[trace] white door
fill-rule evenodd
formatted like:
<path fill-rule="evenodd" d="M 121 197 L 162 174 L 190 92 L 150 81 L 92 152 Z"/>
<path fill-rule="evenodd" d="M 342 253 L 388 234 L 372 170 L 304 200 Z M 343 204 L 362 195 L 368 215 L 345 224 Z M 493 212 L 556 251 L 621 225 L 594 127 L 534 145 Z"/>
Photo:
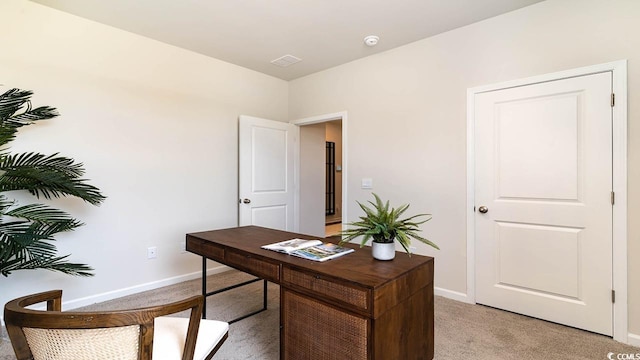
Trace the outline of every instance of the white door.
<path fill-rule="evenodd" d="M 254 225 L 283 230 L 293 231 L 294 225 L 294 197 L 295 193 L 294 176 L 294 143 L 298 129 L 295 125 L 247 116 L 240 116 L 239 124 L 239 226 Z"/>
<path fill-rule="evenodd" d="M 612 335 L 612 206 L 611 201 L 612 179 L 612 111 L 610 100 L 612 89 L 612 72 L 595 74 L 475 94 L 475 196 L 476 302 L 491 306 L 607 335 Z"/>

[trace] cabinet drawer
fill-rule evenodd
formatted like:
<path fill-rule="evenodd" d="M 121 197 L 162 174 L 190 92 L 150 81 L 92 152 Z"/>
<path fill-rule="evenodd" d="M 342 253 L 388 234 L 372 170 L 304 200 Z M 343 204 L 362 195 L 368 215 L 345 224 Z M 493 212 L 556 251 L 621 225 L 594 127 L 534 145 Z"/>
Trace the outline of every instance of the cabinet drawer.
<path fill-rule="evenodd" d="M 311 291 L 320 295 L 325 298 L 331 298 L 347 304 L 349 304 L 366 311 L 370 311 L 370 291 L 367 289 L 343 284 L 324 277 L 291 269 L 285 266 L 283 269 L 283 282 L 297 286 Z"/>
<path fill-rule="evenodd" d="M 186 250 L 193 253 L 204 256 L 212 260 L 222 262 L 224 261 L 224 248 L 216 245 L 208 241 L 192 238 L 188 238 L 186 245 Z"/>
<path fill-rule="evenodd" d="M 230 266 L 247 272 L 263 279 L 270 280 L 274 282 L 279 282 L 280 277 L 279 274 L 279 264 L 260 259 L 248 254 L 243 253 L 230 250 L 227 250 L 225 257 L 225 263 Z"/>

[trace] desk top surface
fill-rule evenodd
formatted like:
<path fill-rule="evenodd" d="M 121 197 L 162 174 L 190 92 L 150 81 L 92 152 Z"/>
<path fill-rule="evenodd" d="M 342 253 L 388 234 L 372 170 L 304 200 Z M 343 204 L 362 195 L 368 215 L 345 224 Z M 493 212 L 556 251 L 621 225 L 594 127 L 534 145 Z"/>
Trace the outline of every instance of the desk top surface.
<path fill-rule="evenodd" d="M 430 271 L 429 278 L 433 277 L 433 258 L 414 254 L 409 257 L 406 253 L 398 252 L 392 261 L 381 261 L 373 259 L 370 247 L 361 248 L 356 244 L 346 244 L 346 246 L 354 248 L 355 252 L 323 262 L 318 262 L 260 248 L 260 246 L 295 238 L 316 239 L 318 237 L 254 226 L 241 227 L 199 232 L 187 234 L 187 242 L 191 238 L 207 241 L 223 247 L 241 251 L 273 261 L 322 274 L 341 278 L 374 288 L 378 287 L 419 267 L 426 266 Z"/>

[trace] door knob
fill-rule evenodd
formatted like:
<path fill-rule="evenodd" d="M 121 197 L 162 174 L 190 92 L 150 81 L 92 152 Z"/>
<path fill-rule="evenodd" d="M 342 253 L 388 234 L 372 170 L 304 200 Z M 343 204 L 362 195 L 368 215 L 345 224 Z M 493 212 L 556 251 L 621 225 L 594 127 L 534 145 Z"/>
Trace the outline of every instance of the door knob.
<path fill-rule="evenodd" d="M 246 198 L 241 201 L 245 204 L 247 204 L 251 203 L 251 200 L 247 198 Z"/>
<path fill-rule="evenodd" d="M 488 208 L 485 206 L 480 206 L 478 210 L 481 213 L 486 213 L 488 212 Z"/>

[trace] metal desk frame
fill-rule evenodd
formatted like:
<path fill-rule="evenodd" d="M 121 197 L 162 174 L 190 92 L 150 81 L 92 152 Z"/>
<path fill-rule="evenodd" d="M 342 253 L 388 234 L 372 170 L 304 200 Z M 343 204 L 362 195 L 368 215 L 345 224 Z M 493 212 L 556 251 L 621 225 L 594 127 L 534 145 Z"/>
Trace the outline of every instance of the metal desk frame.
<path fill-rule="evenodd" d="M 225 287 L 211 292 L 207 292 L 207 286 L 206 282 L 207 278 L 206 271 L 207 273 L 207 265 L 206 267 L 207 258 L 204 256 L 202 256 L 202 294 L 205 300 L 203 304 L 202 318 L 206 320 L 206 301 L 207 297 L 231 290 L 240 287 L 263 280 L 263 307 L 260 309 L 239 317 L 227 322 L 231 324 L 251 316 L 267 310 L 267 280 L 257 278 L 250 280 L 237 284 Z"/>

